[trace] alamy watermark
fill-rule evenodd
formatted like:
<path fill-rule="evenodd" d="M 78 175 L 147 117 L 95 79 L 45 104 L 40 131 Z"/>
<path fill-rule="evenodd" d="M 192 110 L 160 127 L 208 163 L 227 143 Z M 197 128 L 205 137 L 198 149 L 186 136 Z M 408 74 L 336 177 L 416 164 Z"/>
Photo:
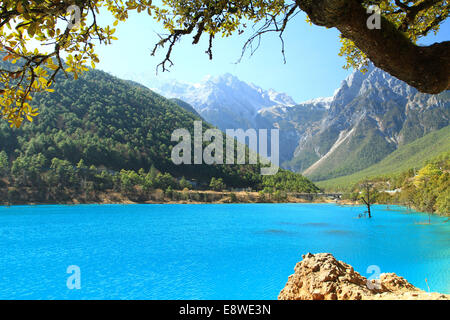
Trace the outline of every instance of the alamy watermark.
<path fill-rule="evenodd" d="M 367 277 L 366 285 L 368 289 L 373 290 L 380 290 L 381 288 L 381 282 L 380 278 L 381 272 L 381 268 L 376 265 L 372 265 L 367 268 L 366 273 L 371 274 L 372 274 L 368 279 Z"/>
<path fill-rule="evenodd" d="M 65 272 L 71 275 L 67 278 L 66 284 L 67 288 L 71 290 L 77 289 L 81 289 L 81 271 L 79 266 L 75 265 L 70 265 Z"/>
<path fill-rule="evenodd" d="M 377 29 L 377 30 L 381 29 L 381 11 L 380 7 L 376 5 L 372 5 L 367 8 L 367 14 L 371 14 L 367 20 L 367 28 L 371 30 Z"/>
<path fill-rule="evenodd" d="M 66 13 L 69 14 L 70 14 L 70 18 L 68 22 L 68 29 L 76 29 L 80 27 L 81 22 L 81 10 L 79 6 L 75 5 L 71 5 L 66 9 Z"/>
<path fill-rule="evenodd" d="M 270 157 L 268 154 L 268 129 L 256 129 L 229 129 L 225 130 L 226 138 L 226 147 L 224 151 L 224 133 L 218 129 L 208 129 L 203 134 L 202 121 L 194 121 L 194 131 L 193 144 L 190 131 L 184 128 L 174 130 L 171 137 L 171 141 L 179 143 L 172 149 L 171 158 L 173 163 L 177 165 L 186 164 L 194 164 L 221 165 L 246 164 L 246 147 L 244 143 L 248 138 L 248 164 L 252 164 L 256 165 L 258 161 L 262 164 L 261 171 L 261 175 L 273 175 L 277 173 L 279 169 L 279 129 L 270 129 Z M 210 142 L 203 150 L 203 142 Z M 194 153 L 192 158 L 192 149 Z M 237 148 L 237 156 L 235 151 Z"/>

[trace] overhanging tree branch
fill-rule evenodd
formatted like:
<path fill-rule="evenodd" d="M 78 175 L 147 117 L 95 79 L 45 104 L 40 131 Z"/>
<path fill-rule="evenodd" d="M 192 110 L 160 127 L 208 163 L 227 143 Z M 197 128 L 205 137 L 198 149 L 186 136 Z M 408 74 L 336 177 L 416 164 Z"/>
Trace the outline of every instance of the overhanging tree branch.
<path fill-rule="evenodd" d="M 375 65 L 423 92 L 433 94 L 439 93 L 450 88 L 450 40 L 428 46 L 418 46 L 405 36 L 395 25 L 385 18 L 381 16 L 381 29 L 368 29 L 367 24 L 368 15 L 363 5 L 358 0 L 295 0 L 299 7 L 306 12 L 314 24 L 331 28 L 335 27 L 341 32 L 343 37 L 352 40 L 359 49 L 364 52 Z"/>

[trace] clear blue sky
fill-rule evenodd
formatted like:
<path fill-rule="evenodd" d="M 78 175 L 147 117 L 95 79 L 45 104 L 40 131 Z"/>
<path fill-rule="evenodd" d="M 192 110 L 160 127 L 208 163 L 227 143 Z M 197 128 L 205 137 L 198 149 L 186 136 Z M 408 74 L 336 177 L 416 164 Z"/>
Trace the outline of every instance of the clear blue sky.
<path fill-rule="evenodd" d="M 187 82 L 199 82 L 207 75 L 219 75 L 229 72 L 247 82 L 251 82 L 265 89 L 271 88 L 289 94 L 298 102 L 314 98 L 331 96 L 334 91 L 351 72 L 342 68 L 345 63 L 344 58 L 338 56 L 340 45 L 337 30 L 308 25 L 305 21 L 305 16 L 302 12 L 290 22 L 284 35 L 287 63 L 284 65 L 281 50 L 281 44 L 277 34 L 266 34 L 258 51 L 251 57 L 245 57 L 239 64 L 235 64 L 240 55 L 242 47 L 252 31 L 227 38 L 216 38 L 213 49 L 214 58 L 211 62 L 204 52 L 207 48 L 207 38 L 196 46 L 192 46 L 192 37 L 188 36 L 176 45 L 172 57 L 174 64 L 169 73 L 159 73 L 158 77 L 171 78 Z M 153 58 L 150 54 L 154 45 L 158 40 L 157 32 L 162 32 L 161 26 L 145 13 L 132 13 L 127 21 L 118 24 L 116 34 L 119 39 L 108 46 L 98 46 L 97 50 L 101 61 L 97 68 L 122 78 L 133 79 L 134 75 L 147 78 L 150 83 L 156 76 L 156 65 L 162 61 L 165 51 L 161 50 L 159 55 Z M 450 24 L 447 20 L 437 37 L 428 37 L 424 43 L 431 43 L 437 41 L 449 40 L 450 32 Z M 112 25 L 112 20 L 109 14 L 102 14 L 99 20 L 102 25 L 108 24 Z"/>

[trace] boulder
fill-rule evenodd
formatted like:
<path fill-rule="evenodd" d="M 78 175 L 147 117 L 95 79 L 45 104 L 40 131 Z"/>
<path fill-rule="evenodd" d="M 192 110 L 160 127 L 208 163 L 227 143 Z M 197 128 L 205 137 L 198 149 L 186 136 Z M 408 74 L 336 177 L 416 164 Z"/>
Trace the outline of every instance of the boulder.
<path fill-rule="evenodd" d="M 403 278 L 393 273 L 381 274 L 379 280 L 369 280 L 361 275 L 353 269 L 353 267 L 341 261 L 336 260 L 332 254 L 328 253 L 323 253 L 313 254 L 309 253 L 301 257 L 304 259 L 295 266 L 293 275 L 289 276 L 287 284 L 280 293 L 278 299 L 281 300 L 370 300 L 377 299 L 395 300 L 399 299 L 416 300 L 439 299 L 448 300 L 450 296 L 437 293 L 427 293 L 415 287 Z"/>

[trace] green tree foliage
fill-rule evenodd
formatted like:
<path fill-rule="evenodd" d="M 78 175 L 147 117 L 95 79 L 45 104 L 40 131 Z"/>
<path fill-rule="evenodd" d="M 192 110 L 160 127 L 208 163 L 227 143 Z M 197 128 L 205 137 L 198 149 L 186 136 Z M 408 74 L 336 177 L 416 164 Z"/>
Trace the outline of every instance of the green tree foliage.
<path fill-rule="evenodd" d="M 442 214 L 450 214 L 450 155 L 448 152 L 445 160 L 439 160 L 428 164 L 419 171 L 418 174 L 411 179 L 406 180 L 402 188 L 405 197 L 409 200 L 409 204 L 420 211 L 429 212 L 436 212 Z"/>
<path fill-rule="evenodd" d="M 11 167 L 11 171 L 12 179 L 16 185 L 20 186 L 24 186 L 31 187 L 31 186 L 38 187 L 42 185 L 44 181 L 41 173 L 46 170 L 48 163 L 49 165 L 47 158 L 41 153 L 30 155 L 22 155 L 16 158 L 12 163 Z"/>
<path fill-rule="evenodd" d="M 262 189 L 267 188 L 273 190 L 304 193 L 316 193 L 320 191 L 313 183 L 302 175 L 285 170 L 280 170 L 278 173 L 272 176 L 263 176 Z"/>
<path fill-rule="evenodd" d="M 212 190 L 217 191 L 223 191 L 226 187 L 226 186 L 221 178 L 215 179 L 217 178 L 213 177 L 210 182 L 209 186 Z"/>
<path fill-rule="evenodd" d="M 9 172 L 9 164 L 8 157 L 5 151 L 1 151 L 0 154 L 0 177 L 7 175 Z"/>
<path fill-rule="evenodd" d="M 446 215 L 450 215 L 450 153 L 446 152 L 429 162 L 417 172 L 413 169 L 406 171 L 399 175 L 395 175 L 390 177 L 383 176 L 383 177 L 371 179 L 371 183 L 381 189 L 393 189 L 397 191 L 391 194 L 381 191 L 376 193 L 375 202 L 388 204 L 390 203 L 406 205 L 422 212 L 437 213 Z M 347 197 L 351 199 L 352 195 L 348 193 Z"/>
<path fill-rule="evenodd" d="M 50 86 L 60 71 L 72 75 L 76 78 L 84 71 L 88 70 L 87 65 L 89 61 L 93 68 L 99 60 L 94 48 L 94 41 L 101 44 L 110 44 L 114 37 L 115 28 L 98 25 L 96 16 L 100 13 L 100 8 L 106 8 L 117 19 L 114 25 L 120 20 L 126 20 L 129 10 L 146 10 L 150 8 L 152 2 L 144 0 L 120 2 L 108 0 L 84 1 L 64 1 L 54 0 L 44 1 L 22 0 L 7 0 L 2 2 L 0 14 L 0 49 L 6 53 L 2 60 L 12 62 L 17 67 L 0 69 L 0 83 L 2 83 L 2 95 L 0 95 L 0 108 L 2 116 L 13 126 L 19 127 L 25 118 L 31 121 L 39 113 L 38 109 L 30 106 L 29 101 L 35 92 L 51 91 Z M 29 44 L 32 42 L 41 44 L 43 48 L 31 50 Z M 66 54 L 64 63 L 61 56 L 64 52 Z"/>
<path fill-rule="evenodd" d="M 27 123 L 19 128 L 12 128 L 5 122 L 0 122 L 0 167 L 8 182 L 0 192 L 7 192 L 7 187 L 16 188 L 14 194 L 25 201 L 32 198 L 27 193 L 33 193 L 35 201 L 53 200 L 64 201 L 80 194 L 86 199 L 93 199 L 96 192 L 111 190 L 128 195 L 147 195 L 157 189 L 165 191 L 169 188 L 173 190 L 182 190 L 191 186 L 190 179 L 200 186 L 208 185 L 213 177 L 220 182 L 216 188 L 247 188 L 259 190 L 269 183 L 273 188 L 281 188 L 285 191 L 309 192 L 318 189 L 301 175 L 281 171 L 272 179 L 260 176 L 260 165 L 174 165 L 171 159 L 171 150 L 175 142 L 170 141 L 174 128 L 186 128 L 193 131 L 193 122 L 200 119 L 195 115 L 146 88 L 118 79 L 100 71 L 93 70 L 85 73 L 76 81 L 72 79 L 60 79 L 54 85 L 55 93 L 36 93 L 34 100 L 39 106 L 41 114 L 32 124 Z M 212 127 L 204 123 L 204 131 Z"/>
<path fill-rule="evenodd" d="M 64 188 L 74 186 L 78 186 L 79 182 L 77 172 L 77 168 L 68 161 L 59 159 L 57 158 L 52 159 L 49 173 L 48 178 L 48 183 L 54 187 L 60 188 Z"/>
<path fill-rule="evenodd" d="M 286 200 L 287 198 L 287 196 L 286 192 L 280 190 L 276 190 L 278 191 L 275 191 L 273 195 L 273 199 L 278 202 L 281 202 Z"/>
<path fill-rule="evenodd" d="M 184 176 L 183 176 L 179 182 L 180 188 L 183 189 L 191 189 L 192 187 L 192 185 L 186 180 Z"/>
<path fill-rule="evenodd" d="M 171 150 L 174 144 L 171 140 L 171 134 L 175 128 L 186 128 L 193 132 L 193 121 L 200 118 L 148 89 L 113 77 L 103 72 L 94 70 L 87 72 L 76 81 L 71 79 L 61 79 L 54 84 L 55 93 L 38 93 L 34 99 L 40 109 L 40 117 L 32 124 L 26 123 L 19 129 L 11 128 L 4 122 L 0 123 L 0 149 L 6 152 L 10 159 L 41 154 L 47 159 L 57 158 L 68 161 L 75 166 L 82 160 L 82 166 L 93 166 L 118 172 L 123 169 L 137 171 L 141 168 L 150 174 L 153 181 L 156 176 L 156 170 L 169 173 L 174 177 L 183 177 L 208 182 L 212 176 L 222 178 L 227 185 L 237 187 L 253 187 L 260 183 L 259 166 L 201 166 L 187 165 L 175 166 L 171 160 Z M 146 183 L 146 189 L 157 187 Z M 46 160 L 46 168 L 50 167 L 50 160 Z M 204 123 L 204 130 L 212 127 Z M 167 181 L 161 182 L 167 185 Z"/>

